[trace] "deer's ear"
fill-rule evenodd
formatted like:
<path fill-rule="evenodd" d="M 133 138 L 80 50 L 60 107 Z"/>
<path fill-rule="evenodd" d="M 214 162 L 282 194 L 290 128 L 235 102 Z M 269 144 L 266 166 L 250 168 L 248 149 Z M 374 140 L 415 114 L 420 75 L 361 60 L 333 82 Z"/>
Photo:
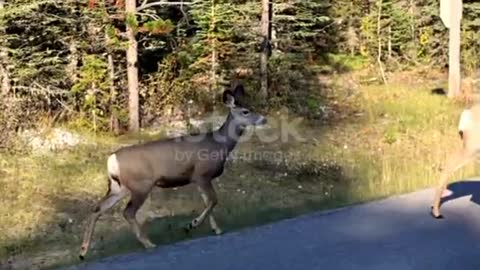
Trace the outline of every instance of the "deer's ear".
<path fill-rule="evenodd" d="M 223 101 L 226 106 L 231 108 L 235 106 L 235 101 L 234 94 L 229 90 L 225 90 L 223 94 Z"/>
<path fill-rule="evenodd" d="M 240 84 L 236 86 L 233 92 L 233 94 L 236 100 L 238 100 L 245 95 L 245 90 L 243 85 L 241 84 Z"/>

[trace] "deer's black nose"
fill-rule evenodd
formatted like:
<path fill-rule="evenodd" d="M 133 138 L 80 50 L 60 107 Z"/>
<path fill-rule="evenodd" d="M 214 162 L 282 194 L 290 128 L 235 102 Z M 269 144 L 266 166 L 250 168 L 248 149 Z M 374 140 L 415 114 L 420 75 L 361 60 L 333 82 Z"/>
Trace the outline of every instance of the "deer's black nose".
<path fill-rule="evenodd" d="M 265 117 L 261 117 L 259 120 L 258 122 L 257 120 L 258 125 L 265 125 L 267 123 L 267 119 Z"/>

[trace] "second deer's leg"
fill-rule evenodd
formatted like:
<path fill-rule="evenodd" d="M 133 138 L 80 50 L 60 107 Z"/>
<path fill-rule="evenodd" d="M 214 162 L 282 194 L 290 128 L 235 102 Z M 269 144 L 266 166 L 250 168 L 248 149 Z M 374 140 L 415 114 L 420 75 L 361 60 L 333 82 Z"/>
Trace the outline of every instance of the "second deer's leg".
<path fill-rule="evenodd" d="M 439 181 L 435 191 L 434 199 L 432 209 L 432 215 L 436 218 L 442 218 L 442 215 L 440 213 L 440 207 L 441 197 L 445 189 L 446 189 L 449 177 L 464 166 L 474 160 L 474 154 L 464 150 L 465 149 L 460 149 L 448 160 L 444 168 L 441 173 Z"/>
<path fill-rule="evenodd" d="M 207 182 L 208 183 L 198 183 L 198 187 L 203 198 L 204 195 L 206 200 L 206 203 L 205 201 L 206 206 L 205 210 L 196 218 L 192 220 L 191 224 L 189 225 L 189 229 L 191 228 L 195 228 L 202 224 L 206 217 L 211 215 L 211 212 L 218 202 L 216 194 L 211 183 Z M 213 218 L 213 222 L 216 224 L 215 220 Z"/>
<path fill-rule="evenodd" d="M 124 216 L 130 225 L 137 239 L 142 243 L 145 248 L 153 248 L 156 246 L 148 238 L 142 230 L 136 218 L 137 212 L 143 204 L 148 195 L 148 192 L 137 192 L 131 191 L 131 198 L 126 207 L 124 211 Z"/>

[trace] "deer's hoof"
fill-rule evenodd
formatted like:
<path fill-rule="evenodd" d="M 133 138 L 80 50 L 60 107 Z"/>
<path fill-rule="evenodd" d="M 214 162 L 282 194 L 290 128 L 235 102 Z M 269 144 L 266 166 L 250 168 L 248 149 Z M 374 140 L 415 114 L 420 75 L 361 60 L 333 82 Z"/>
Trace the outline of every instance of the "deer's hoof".
<path fill-rule="evenodd" d="M 199 224 L 199 220 L 197 219 L 193 219 L 191 223 L 191 227 L 193 228 L 198 226 Z"/>
<path fill-rule="evenodd" d="M 148 242 L 144 245 L 146 249 L 152 249 L 156 247 L 156 245 L 150 242 Z"/>
<path fill-rule="evenodd" d="M 217 235 L 222 235 L 223 233 L 224 232 L 220 229 L 214 229 L 211 231 Z"/>
<path fill-rule="evenodd" d="M 88 245 L 86 244 L 82 244 L 81 248 L 80 249 L 79 259 L 83 261 L 85 258 L 86 252 L 87 254 Z"/>
<path fill-rule="evenodd" d="M 430 213 L 433 218 L 438 219 L 442 219 L 444 218 L 443 215 L 440 214 L 436 215 L 434 214 L 433 207 L 431 207 L 431 209 Z"/>
<path fill-rule="evenodd" d="M 190 234 L 190 233 L 192 229 L 193 228 L 191 224 L 190 223 L 186 225 L 183 229 L 185 233 L 186 234 Z"/>

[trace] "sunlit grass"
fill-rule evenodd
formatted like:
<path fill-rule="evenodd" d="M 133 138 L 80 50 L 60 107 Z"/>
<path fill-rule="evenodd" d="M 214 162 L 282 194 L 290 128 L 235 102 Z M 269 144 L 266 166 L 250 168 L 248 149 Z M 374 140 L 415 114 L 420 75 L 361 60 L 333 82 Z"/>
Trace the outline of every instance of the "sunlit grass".
<path fill-rule="evenodd" d="M 327 132 L 326 136 L 331 136 L 332 140 L 344 142 L 344 149 L 338 147 L 321 145 L 317 150 L 318 156 L 331 152 L 338 156 L 337 160 L 341 163 L 355 183 L 350 190 L 350 198 L 357 198 L 361 200 L 368 200 L 395 194 L 403 193 L 433 186 L 438 179 L 440 170 L 444 164 L 447 156 L 456 148 L 460 147 L 461 143 L 456 130 L 458 118 L 463 107 L 450 101 L 445 97 L 434 96 L 429 93 L 428 89 L 414 88 L 410 86 L 392 85 L 386 87 L 382 85 L 363 87 L 359 98 L 355 104 L 363 109 L 366 115 L 354 121 L 338 126 Z M 476 173 L 475 166 L 472 165 L 454 175 L 456 179 L 467 176 L 471 176 Z M 327 147 L 331 151 L 324 151 Z"/>

